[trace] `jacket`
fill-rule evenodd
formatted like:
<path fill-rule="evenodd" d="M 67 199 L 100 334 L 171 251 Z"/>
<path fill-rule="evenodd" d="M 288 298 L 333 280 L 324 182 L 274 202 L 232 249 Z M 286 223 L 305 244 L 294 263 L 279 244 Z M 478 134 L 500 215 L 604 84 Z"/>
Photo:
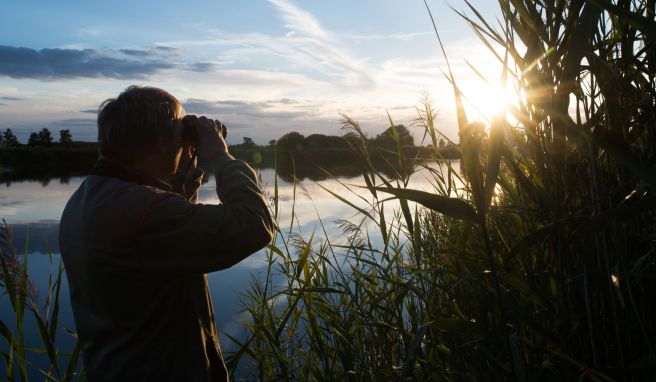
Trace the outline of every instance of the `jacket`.
<path fill-rule="evenodd" d="M 255 173 L 247 164 L 222 153 L 213 163 L 217 192 L 221 205 L 192 204 L 160 180 L 143 175 L 105 159 L 100 159 L 66 205 L 60 223 L 60 249 L 69 283 L 71 302 L 86 373 L 90 381 L 228 381 L 228 375 L 222 356 L 214 320 L 213 309 L 205 274 L 230 267 L 266 245 L 272 239 L 273 225 L 264 196 L 258 185 Z"/>

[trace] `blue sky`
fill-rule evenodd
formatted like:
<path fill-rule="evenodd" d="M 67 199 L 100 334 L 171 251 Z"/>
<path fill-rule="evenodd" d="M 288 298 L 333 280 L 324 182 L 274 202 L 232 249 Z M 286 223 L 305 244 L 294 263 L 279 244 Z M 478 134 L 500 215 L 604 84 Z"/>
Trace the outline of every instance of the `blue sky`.
<path fill-rule="evenodd" d="M 245 135 L 262 144 L 287 132 L 340 134 L 340 112 L 357 119 L 372 136 L 388 127 L 387 111 L 397 123 L 411 124 L 423 94 L 428 93 L 438 111 L 438 125 L 450 137 L 456 137 L 452 91 L 441 73 L 447 67 L 440 53 L 428 14 L 422 0 L 302 1 L 298 0 L 190 1 L 181 2 L 147 1 L 4 1 L 0 22 L 0 129 L 12 128 L 23 142 L 30 132 L 47 126 L 55 132 L 68 127 L 76 140 L 95 140 L 95 113 L 99 104 L 131 84 L 158 86 L 167 90 L 183 102 L 188 112 L 209 115 L 222 120 L 229 126 L 229 142 L 238 143 Z M 458 80 L 473 102 L 483 106 L 490 97 L 482 82 L 466 64 L 465 59 L 485 74 L 497 79 L 499 70 L 494 60 L 460 17 L 442 0 L 428 1 L 434 15 Z M 497 13 L 495 1 L 475 0 L 471 3 L 492 20 Z M 467 8 L 463 0 L 453 0 L 449 4 L 460 11 Z M 418 127 L 411 130 L 418 140 L 422 135 Z"/>

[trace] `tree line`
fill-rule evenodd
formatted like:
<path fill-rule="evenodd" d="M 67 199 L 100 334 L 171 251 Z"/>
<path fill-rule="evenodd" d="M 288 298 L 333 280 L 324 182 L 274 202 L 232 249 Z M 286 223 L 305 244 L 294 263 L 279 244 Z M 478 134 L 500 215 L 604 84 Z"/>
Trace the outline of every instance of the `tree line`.
<path fill-rule="evenodd" d="M 39 132 L 31 132 L 28 141 L 27 146 L 38 147 L 48 147 L 57 144 L 65 146 L 73 143 L 73 138 L 69 129 L 63 129 L 59 131 L 59 138 L 57 142 L 55 142 L 51 132 L 48 128 L 44 127 Z M 0 146 L 13 147 L 23 146 L 14 133 L 11 128 L 8 128 L 0 134 Z"/>
<path fill-rule="evenodd" d="M 347 149 L 354 143 L 362 138 L 351 131 L 341 136 L 318 134 L 313 134 L 306 136 L 296 131 L 292 131 L 283 135 L 277 140 L 270 140 L 267 145 L 263 146 L 257 145 L 251 137 L 243 137 L 243 143 L 231 146 L 238 149 L 275 148 L 282 151 L 301 151 L 307 149 Z M 368 142 L 374 146 L 386 149 L 394 149 L 397 145 L 397 138 L 401 147 L 414 147 L 414 138 L 408 129 L 404 125 L 400 124 L 388 128 L 381 133 L 371 138 L 367 138 Z M 441 138 L 438 142 L 440 149 L 445 149 L 451 145 Z"/>
<path fill-rule="evenodd" d="M 352 132 L 339 136 L 319 134 L 312 134 L 307 136 L 295 131 L 283 135 L 277 140 L 270 140 L 266 146 L 257 145 L 251 137 L 244 137 L 242 143 L 230 146 L 236 149 L 277 148 L 284 151 L 300 151 L 306 149 L 347 149 L 354 143 L 361 138 Z M 73 138 L 69 129 L 59 130 L 59 138 L 56 142 L 50 130 L 45 127 L 37 132 L 31 132 L 27 144 L 22 144 L 15 135 L 11 128 L 7 128 L 3 133 L 0 129 L 0 146 L 11 147 L 27 146 L 36 147 L 49 147 L 55 145 L 66 146 L 73 143 Z M 372 145 L 387 149 L 394 149 L 397 144 L 397 138 L 401 147 L 414 147 L 414 138 L 405 125 L 400 124 L 390 127 L 381 133 L 372 138 L 367 138 Z M 439 149 L 445 149 L 451 145 L 443 139 L 439 139 Z"/>

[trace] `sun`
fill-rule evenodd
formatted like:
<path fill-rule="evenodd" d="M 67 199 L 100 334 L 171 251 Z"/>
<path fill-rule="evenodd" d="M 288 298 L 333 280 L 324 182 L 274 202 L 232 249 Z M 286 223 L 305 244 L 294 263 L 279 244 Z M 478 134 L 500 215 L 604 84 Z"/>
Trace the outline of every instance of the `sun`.
<path fill-rule="evenodd" d="M 477 120 L 491 121 L 499 112 L 505 115 L 509 107 L 517 103 L 518 95 L 514 89 L 509 86 L 495 85 L 483 82 L 481 82 L 463 84 L 461 88 L 467 113 L 473 120 Z"/>

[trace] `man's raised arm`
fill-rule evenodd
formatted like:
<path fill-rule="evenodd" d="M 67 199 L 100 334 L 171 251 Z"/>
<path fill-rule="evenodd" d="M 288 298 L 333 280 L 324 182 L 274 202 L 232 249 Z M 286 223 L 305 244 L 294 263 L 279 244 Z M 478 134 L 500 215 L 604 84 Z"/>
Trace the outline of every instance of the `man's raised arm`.
<path fill-rule="evenodd" d="M 253 169 L 244 162 L 233 158 L 228 152 L 220 130 L 220 123 L 206 119 L 193 117 L 199 138 L 198 153 L 199 159 L 212 169 L 215 175 L 217 191 L 221 204 L 193 204 L 173 193 L 159 193 L 154 197 L 143 218 L 142 230 L 139 234 L 139 245 L 143 247 L 143 257 L 138 259 L 135 265 L 139 268 L 160 272 L 205 273 L 230 267 L 268 244 L 273 236 L 274 228 L 267 204 Z"/>

